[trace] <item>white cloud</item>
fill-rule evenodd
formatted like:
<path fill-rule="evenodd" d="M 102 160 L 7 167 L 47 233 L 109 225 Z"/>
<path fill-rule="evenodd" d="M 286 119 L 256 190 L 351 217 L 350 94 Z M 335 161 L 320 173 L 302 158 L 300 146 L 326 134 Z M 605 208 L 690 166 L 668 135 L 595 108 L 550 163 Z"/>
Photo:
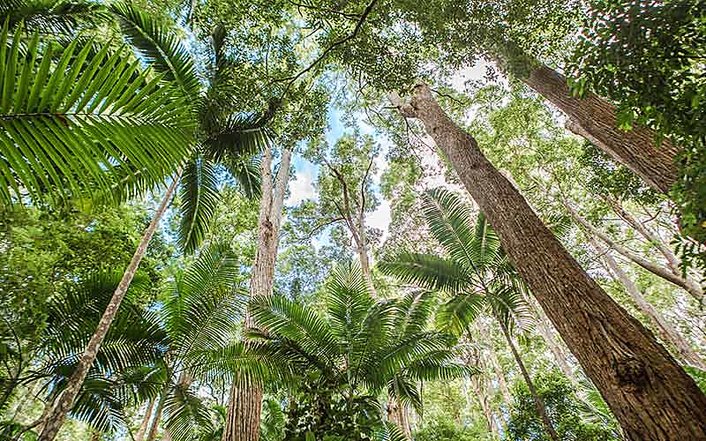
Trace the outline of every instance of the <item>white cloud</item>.
<path fill-rule="evenodd" d="M 290 193 L 286 201 L 286 206 L 291 206 L 296 205 L 303 201 L 310 199 L 314 199 L 318 197 L 315 189 L 313 183 L 314 178 L 311 172 L 307 171 L 296 171 L 295 178 L 290 185 Z"/>

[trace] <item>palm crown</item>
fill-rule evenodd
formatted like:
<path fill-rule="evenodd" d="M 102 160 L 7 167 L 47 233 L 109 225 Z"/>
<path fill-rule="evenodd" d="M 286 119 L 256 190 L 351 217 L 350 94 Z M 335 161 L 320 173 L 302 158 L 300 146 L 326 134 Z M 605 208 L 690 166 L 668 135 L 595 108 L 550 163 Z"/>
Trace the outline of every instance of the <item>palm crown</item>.
<path fill-rule="evenodd" d="M 437 313 L 437 323 L 459 335 L 484 311 L 488 311 L 506 327 L 511 328 L 516 318 L 524 318 L 527 306 L 521 293 L 526 289 L 500 245 L 499 240 L 481 212 L 473 224 L 473 214 L 469 206 L 456 194 L 438 187 L 424 195 L 423 212 L 432 235 L 446 252 L 447 256 L 419 253 L 403 252 L 385 259 L 378 265 L 381 270 L 406 282 L 428 289 L 445 293 L 448 297 Z"/>
<path fill-rule="evenodd" d="M 359 268 L 341 267 L 334 271 L 325 287 L 325 307 L 323 314 L 280 295 L 269 297 L 259 297 L 251 301 L 251 311 L 257 329 L 251 332 L 258 350 L 266 352 L 270 360 L 287 367 L 315 391 L 328 390 L 330 395 L 327 399 L 341 398 L 349 406 L 356 406 L 358 414 L 373 412 L 377 398 L 383 391 L 403 402 L 421 408 L 420 381 L 454 378 L 472 373 L 472 369 L 456 362 L 453 347 L 455 339 L 448 334 L 428 330 L 428 322 L 434 306 L 433 298 L 427 293 L 410 294 L 400 299 L 377 301 L 372 296 Z"/>

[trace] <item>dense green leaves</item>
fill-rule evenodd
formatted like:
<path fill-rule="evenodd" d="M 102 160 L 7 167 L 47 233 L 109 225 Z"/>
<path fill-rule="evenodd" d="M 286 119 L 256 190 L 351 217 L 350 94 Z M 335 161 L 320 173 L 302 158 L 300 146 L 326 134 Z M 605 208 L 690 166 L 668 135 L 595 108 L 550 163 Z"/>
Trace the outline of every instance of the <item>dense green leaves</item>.
<path fill-rule="evenodd" d="M 433 298 L 428 294 L 413 294 L 398 300 L 374 301 L 359 268 L 338 267 L 331 276 L 326 286 L 326 312 L 322 314 L 282 296 L 254 299 L 251 303 L 251 312 L 256 324 L 262 330 L 253 335 L 264 343 L 263 349 L 268 351 L 282 363 L 294 366 L 295 380 L 301 382 L 301 386 L 317 400 L 325 400 L 343 406 L 349 417 L 355 419 L 371 412 L 378 396 L 384 391 L 402 402 L 421 408 L 420 382 L 436 379 L 450 379 L 470 375 L 473 369 L 456 361 L 456 357 L 451 348 L 455 340 L 449 335 L 428 330 Z M 310 412 L 323 412 L 319 425 L 332 416 L 312 402 Z M 321 434 L 322 426 L 315 426 L 309 429 Z"/>
<path fill-rule="evenodd" d="M 69 198 L 107 198 L 115 188 L 127 182 L 139 182 L 140 189 L 163 182 L 189 153 L 193 126 L 189 108 L 172 87 L 162 82 L 160 78 L 141 68 L 138 61 L 128 57 L 124 49 L 112 50 L 106 45 L 93 54 L 93 43 L 81 44 L 76 40 L 58 54 L 53 54 L 52 45 L 45 45 L 36 34 L 21 52 L 19 30 L 8 46 L 9 33 L 6 26 L 0 36 L 0 143 L 3 152 L 0 161 L 0 195 L 3 205 L 26 202 L 26 196 L 35 201 L 59 201 Z"/>

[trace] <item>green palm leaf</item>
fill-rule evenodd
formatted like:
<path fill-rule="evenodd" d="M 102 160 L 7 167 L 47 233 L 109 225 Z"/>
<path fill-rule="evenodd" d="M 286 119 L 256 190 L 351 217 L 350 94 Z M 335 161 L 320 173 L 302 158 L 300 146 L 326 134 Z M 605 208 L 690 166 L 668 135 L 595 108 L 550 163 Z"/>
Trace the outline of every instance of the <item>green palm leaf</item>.
<path fill-rule="evenodd" d="M 190 150 L 193 120 L 186 104 L 172 88 L 162 83 L 160 78 L 140 68 L 138 60 L 133 60 L 121 49 L 111 53 L 107 45 L 94 55 L 91 44 L 80 45 L 77 39 L 61 53 L 61 57 L 53 64 L 52 45 L 42 46 L 36 34 L 31 40 L 24 55 L 20 56 L 19 37 L 8 46 L 8 29 L 6 25 L 0 37 L 0 199 L 4 205 L 21 202 L 25 195 L 37 201 L 56 201 L 71 197 L 104 198 L 123 182 L 126 172 L 137 174 L 152 185 L 162 183 L 186 157 Z"/>
<path fill-rule="evenodd" d="M 212 163 L 199 154 L 198 156 L 188 163 L 181 178 L 180 186 L 181 212 L 181 219 L 178 232 L 178 239 L 180 246 L 185 253 L 193 253 L 198 247 L 206 236 L 210 222 L 215 212 L 219 200 L 218 179 Z"/>
<path fill-rule="evenodd" d="M 30 32 L 39 32 L 54 35 L 60 34 L 76 36 L 80 27 L 93 27 L 106 19 L 108 15 L 100 4 L 81 0 L 3 0 L 0 4 L 0 16 L 6 18 L 11 30 L 23 24 L 26 30 Z"/>
<path fill-rule="evenodd" d="M 458 262 L 473 264 L 478 256 L 470 245 L 473 241 L 474 235 L 474 228 L 472 222 L 473 216 L 469 206 L 456 194 L 443 188 L 436 188 L 424 194 L 422 209 L 431 233 L 436 239 L 447 251 L 452 258 Z"/>
<path fill-rule="evenodd" d="M 189 106 L 198 97 L 202 89 L 201 84 L 197 75 L 192 56 L 183 45 L 181 41 L 170 29 L 169 25 L 127 3 L 118 2 L 111 5 L 110 9 L 118 19 L 122 31 L 129 43 L 138 50 L 140 54 L 156 71 L 164 74 L 165 78 L 176 83 L 184 95 L 190 99 Z"/>
<path fill-rule="evenodd" d="M 436 315 L 437 326 L 441 329 L 451 332 L 455 335 L 460 335 L 467 331 L 469 325 L 481 315 L 487 306 L 486 296 L 472 292 L 455 295 L 439 308 Z"/>
<path fill-rule="evenodd" d="M 383 273 L 394 276 L 406 283 L 412 284 L 430 290 L 439 290 L 454 293 L 462 292 L 472 285 L 473 280 L 467 268 L 456 260 L 426 254 L 406 252 L 401 252 L 395 256 L 386 258 L 378 263 L 378 267 Z"/>

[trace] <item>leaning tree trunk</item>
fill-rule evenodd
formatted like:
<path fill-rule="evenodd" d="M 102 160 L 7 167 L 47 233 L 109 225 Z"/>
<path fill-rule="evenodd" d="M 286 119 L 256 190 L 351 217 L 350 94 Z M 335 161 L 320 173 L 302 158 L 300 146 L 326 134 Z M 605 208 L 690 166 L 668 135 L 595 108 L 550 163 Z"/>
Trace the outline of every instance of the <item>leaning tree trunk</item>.
<path fill-rule="evenodd" d="M 626 131 L 617 127 L 615 106 L 603 98 L 590 92 L 583 98 L 573 96 L 565 76 L 542 64 L 532 69 L 529 74 L 521 78 L 525 83 L 561 110 L 568 117 L 567 128 L 590 141 L 618 162 L 633 171 L 655 190 L 667 194 L 677 179 L 677 167 L 676 158 L 680 150 L 667 139 L 658 144 L 655 132 L 639 124 Z"/>
<path fill-rule="evenodd" d="M 634 282 L 629 277 L 614 258 L 610 254 L 609 250 L 600 246 L 595 239 L 589 236 L 588 239 L 592 246 L 601 257 L 608 272 L 613 274 L 618 282 L 623 286 L 637 307 L 648 319 L 651 323 L 653 328 L 657 330 L 663 341 L 671 344 L 676 350 L 683 362 L 696 367 L 702 370 L 706 370 L 706 364 L 702 358 L 692 349 L 691 345 L 665 318 L 653 305 L 648 302 Z"/>
<path fill-rule="evenodd" d="M 143 441 L 146 434 L 149 428 L 156 400 L 157 399 L 153 399 L 149 401 L 146 407 L 142 422 L 139 428 L 137 433 L 134 438 L 134 441 Z"/>
<path fill-rule="evenodd" d="M 682 274 L 674 272 L 668 268 L 653 262 L 631 251 L 625 247 L 612 240 L 609 235 L 594 226 L 579 214 L 566 200 L 562 201 L 572 218 L 585 229 L 587 233 L 597 237 L 607 244 L 607 246 L 632 261 L 646 270 L 682 288 L 700 303 L 704 297 L 704 293 L 703 289 L 698 282 L 682 276 Z"/>
<path fill-rule="evenodd" d="M 517 365 L 527 385 L 535 406 L 535 408 L 550 438 L 554 441 L 559 441 L 560 438 L 549 418 L 544 402 L 537 391 L 526 367 L 513 341 L 509 331 L 506 325 L 502 320 L 498 319 L 499 324 Z"/>
<path fill-rule="evenodd" d="M 78 395 L 89 370 L 96 358 L 100 346 L 105 338 L 131 283 L 146 252 L 151 239 L 156 231 L 160 221 L 166 211 L 172 196 L 178 184 L 181 171 L 179 171 L 168 188 L 149 225 L 145 231 L 133 256 L 102 316 L 95 332 L 89 341 L 74 371 L 69 379 L 65 388 L 53 403 L 43 422 L 43 427 L 37 440 L 42 441 L 53 441 L 63 424 L 68 413 L 72 407 L 75 400 Z"/>
<path fill-rule="evenodd" d="M 539 303 L 583 368 L 598 389 L 625 431 L 626 437 L 630 441 L 706 440 L 706 397 L 693 380 L 645 327 L 622 308 L 585 272 L 543 223 L 519 192 L 482 154 L 475 139 L 456 125 L 436 102 L 427 86 L 417 85 L 410 103 L 404 103 L 396 96 L 391 97 L 403 116 L 420 119 L 441 150 L 445 153 L 464 185 L 499 235 L 502 246 Z"/>
<path fill-rule="evenodd" d="M 283 151 L 280 167 L 277 173 L 274 184 L 272 180 L 272 151 L 269 145 L 263 153 L 262 168 L 262 195 L 258 225 L 258 245 L 252 270 L 249 290 L 251 298 L 259 296 L 268 296 L 272 294 L 279 233 L 281 224 L 283 204 L 287 186 L 292 152 L 288 148 Z M 231 388 L 226 420 L 222 441 L 259 441 L 259 436 L 263 390 L 262 385 L 250 378 L 236 378 Z M 255 326 L 248 313 L 244 325 L 246 329 Z"/>

